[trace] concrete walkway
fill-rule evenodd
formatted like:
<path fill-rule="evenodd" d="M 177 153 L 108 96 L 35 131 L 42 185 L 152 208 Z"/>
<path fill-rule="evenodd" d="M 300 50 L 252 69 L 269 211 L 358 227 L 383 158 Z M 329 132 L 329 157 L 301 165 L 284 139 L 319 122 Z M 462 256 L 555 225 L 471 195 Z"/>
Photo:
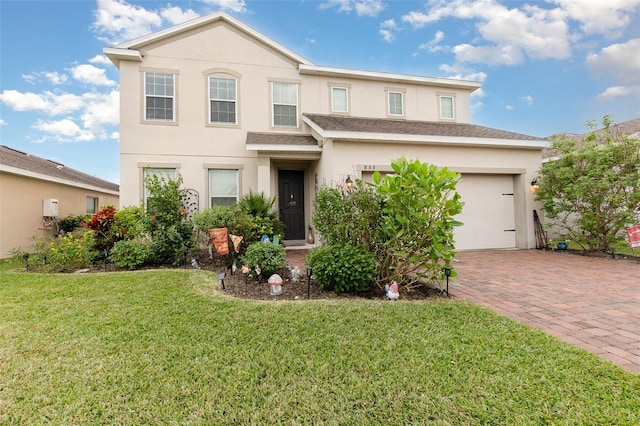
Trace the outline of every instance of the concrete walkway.
<path fill-rule="evenodd" d="M 510 251 L 471 251 L 458 253 L 456 267 L 459 275 L 450 282 L 450 292 L 452 296 L 472 301 L 515 320 L 543 330 L 557 337 L 590 351 L 635 373 L 640 373 L 640 264 L 609 259 L 585 257 L 564 252 L 550 252 L 534 250 L 514 250 Z"/>

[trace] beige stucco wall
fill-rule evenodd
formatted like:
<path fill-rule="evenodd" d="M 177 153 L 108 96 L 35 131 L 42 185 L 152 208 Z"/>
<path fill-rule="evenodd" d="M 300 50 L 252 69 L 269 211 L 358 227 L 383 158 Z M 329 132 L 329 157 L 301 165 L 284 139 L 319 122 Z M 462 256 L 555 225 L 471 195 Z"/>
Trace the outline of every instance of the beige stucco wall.
<path fill-rule="evenodd" d="M 20 248 L 27 249 L 32 246 L 34 239 L 53 235 L 57 227 L 48 220 L 43 222 L 43 199 L 58 199 L 59 219 L 72 215 L 86 214 L 86 196 L 98 197 L 99 206 L 112 205 L 117 206 L 119 202 L 117 195 L 42 180 L 8 173 L 0 173 L 0 258 L 10 257 L 12 249 Z"/>
<path fill-rule="evenodd" d="M 200 195 L 200 209 L 207 206 L 206 165 L 241 164 L 241 195 L 260 186 L 256 170 L 258 154 L 245 148 L 246 132 L 279 132 L 309 134 L 309 130 L 302 124 L 301 113 L 330 113 L 330 85 L 346 85 L 349 89 L 350 116 L 386 118 L 386 88 L 402 89 L 405 94 L 405 119 L 413 119 L 437 121 L 439 112 L 438 94 L 455 95 L 456 122 L 469 122 L 469 90 L 438 89 L 418 84 L 393 83 L 350 78 L 336 78 L 300 74 L 295 62 L 257 40 L 228 26 L 218 23 L 205 30 L 187 32 L 169 41 L 165 41 L 142 48 L 143 62 L 120 61 L 120 86 L 121 206 L 138 205 L 143 195 L 142 167 L 176 167 L 184 179 L 186 187 L 197 190 Z M 143 71 L 169 72 L 177 74 L 176 93 L 176 119 L 175 123 L 143 122 Z M 213 126 L 208 123 L 207 75 L 214 71 L 233 73 L 238 79 L 238 126 Z M 273 128 L 271 124 L 270 82 L 275 80 L 299 83 L 299 128 Z M 325 150 L 323 156 L 332 155 Z"/>

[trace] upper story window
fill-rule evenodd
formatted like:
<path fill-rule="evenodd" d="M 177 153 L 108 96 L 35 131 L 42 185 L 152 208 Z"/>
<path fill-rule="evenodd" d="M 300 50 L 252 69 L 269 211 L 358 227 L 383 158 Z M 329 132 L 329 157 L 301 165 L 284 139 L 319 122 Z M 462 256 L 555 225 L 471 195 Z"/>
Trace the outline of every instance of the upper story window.
<path fill-rule="evenodd" d="M 344 113 L 348 113 L 348 88 L 344 87 L 331 87 L 331 104 L 332 112 Z"/>
<path fill-rule="evenodd" d="M 403 93 L 398 91 L 388 91 L 388 115 L 393 116 L 404 116 Z"/>
<path fill-rule="evenodd" d="M 455 119 L 454 106 L 454 96 L 440 96 L 440 119 L 447 119 L 451 120 Z"/>
<path fill-rule="evenodd" d="M 276 82 L 272 82 L 272 96 L 273 126 L 277 126 L 298 127 L 298 83 Z"/>
<path fill-rule="evenodd" d="M 175 119 L 174 107 L 175 103 L 175 74 L 148 72 L 144 72 L 145 88 L 144 92 L 145 98 L 145 120 L 174 121 Z"/>
<path fill-rule="evenodd" d="M 209 95 L 210 117 L 210 123 L 219 124 L 237 124 L 237 81 L 235 78 L 209 77 Z"/>

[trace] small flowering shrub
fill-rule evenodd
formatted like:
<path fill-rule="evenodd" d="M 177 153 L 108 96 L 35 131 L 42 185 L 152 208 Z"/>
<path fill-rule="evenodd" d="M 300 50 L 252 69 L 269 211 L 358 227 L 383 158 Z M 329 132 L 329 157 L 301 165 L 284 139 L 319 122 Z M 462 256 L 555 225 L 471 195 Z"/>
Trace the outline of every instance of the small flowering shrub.
<path fill-rule="evenodd" d="M 91 266 L 94 253 L 95 237 L 95 233 L 90 230 L 82 230 L 67 234 L 63 236 L 59 236 L 50 241 L 46 241 L 36 245 L 38 249 L 38 253 L 42 256 L 44 263 L 43 270 L 53 272 L 66 272 L 89 267 Z"/>
<path fill-rule="evenodd" d="M 267 278 L 286 266 L 286 252 L 284 247 L 279 244 L 260 242 L 256 242 L 249 245 L 242 259 L 243 263 L 251 266 L 250 271 L 251 276 L 255 278 L 259 276 Z M 258 266 L 261 273 L 257 275 L 256 266 Z"/>

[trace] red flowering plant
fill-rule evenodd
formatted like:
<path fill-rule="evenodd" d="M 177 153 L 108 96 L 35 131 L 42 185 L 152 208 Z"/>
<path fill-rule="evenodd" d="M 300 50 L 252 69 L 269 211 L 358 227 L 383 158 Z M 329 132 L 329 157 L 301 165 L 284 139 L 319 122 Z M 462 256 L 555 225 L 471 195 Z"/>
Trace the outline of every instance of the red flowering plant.
<path fill-rule="evenodd" d="M 101 253 L 105 250 L 110 250 L 117 239 L 114 230 L 112 227 L 115 221 L 116 208 L 113 206 L 103 206 L 97 213 L 92 216 L 90 220 L 81 222 L 83 226 L 94 231 L 96 240 L 95 249 Z"/>

